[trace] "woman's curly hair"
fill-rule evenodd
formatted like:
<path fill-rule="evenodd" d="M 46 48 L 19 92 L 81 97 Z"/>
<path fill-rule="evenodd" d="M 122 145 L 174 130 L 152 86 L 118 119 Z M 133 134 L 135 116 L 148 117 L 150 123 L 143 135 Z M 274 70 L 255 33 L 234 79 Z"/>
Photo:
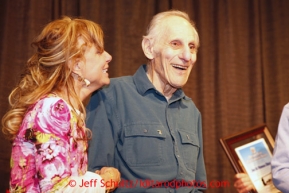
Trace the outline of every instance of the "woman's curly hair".
<path fill-rule="evenodd" d="M 8 139 L 13 140 L 16 136 L 28 107 L 37 102 L 38 99 L 54 91 L 59 91 L 64 88 L 65 88 L 68 94 L 69 102 L 72 107 L 81 111 L 85 117 L 85 109 L 74 88 L 74 81 L 68 64 L 70 61 L 73 65 L 76 60 L 83 59 L 85 48 L 92 45 L 96 46 L 97 50 L 101 52 L 103 51 L 103 32 L 99 25 L 91 21 L 78 18 L 73 19 L 69 17 L 65 16 L 63 18 L 53 21 L 46 25 L 42 31 L 33 42 L 32 46 L 36 48 L 36 52 L 33 55 L 27 62 L 25 70 L 17 86 L 12 91 L 9 96 L 9 103 L 11 107 L 9 111 L 2 117 L 2 130 L 4 134 Z M 86 130 L 83 126 L 83 121 L 79 115 L 78 120 L 80 128 L 84 128 Z M 78 43 L 78 38 L 81 37 L 85 43 L 79 47 Z M 72 106 L 70 100 L 77 101 L 77 106 Z"/>

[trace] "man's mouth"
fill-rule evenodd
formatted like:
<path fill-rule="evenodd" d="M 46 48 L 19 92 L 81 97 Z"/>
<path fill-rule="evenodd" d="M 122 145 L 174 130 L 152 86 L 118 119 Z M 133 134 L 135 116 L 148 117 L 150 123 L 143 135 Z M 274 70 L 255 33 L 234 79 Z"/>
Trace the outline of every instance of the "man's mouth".
<path fill-rule="evenodd" d="M 188 66 L 176 65 L 178 64 L 172 64 L 173 67 L 180 70 L 187 70 L 188 68 Z"/>

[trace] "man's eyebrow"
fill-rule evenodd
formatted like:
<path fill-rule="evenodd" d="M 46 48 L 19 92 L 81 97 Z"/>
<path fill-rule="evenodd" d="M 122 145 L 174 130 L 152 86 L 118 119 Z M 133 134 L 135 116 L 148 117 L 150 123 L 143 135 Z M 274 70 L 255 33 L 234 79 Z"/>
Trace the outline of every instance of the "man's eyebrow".
<path fill-rule="evenodd" d="M 183 42 L 178 38 L 174 39 L 174 37 L 171 41 L 170 39 L 170 42 L 176 41 Z"/>

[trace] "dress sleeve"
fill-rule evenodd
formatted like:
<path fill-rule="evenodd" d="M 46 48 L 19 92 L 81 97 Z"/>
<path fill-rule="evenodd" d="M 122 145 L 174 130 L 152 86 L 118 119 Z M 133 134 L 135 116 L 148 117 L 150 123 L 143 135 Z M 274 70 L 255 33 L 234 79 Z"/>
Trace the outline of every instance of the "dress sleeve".
<path fill-rule="evenodd" d="M 35 108 L 36 112 L 34 122 L 34 134 L 36 139 L 35 146 L 36 146 L 35 161 L 37 176 L 39 180 L 39 185 L 42 192 L 48 192 L 52 190 L 58 189 L 66 185 L 70 176 L 73 172 L 72 169 L 74 164 L 72 164 L 71 155 L 72 151 L 70 144 L 73 142 L 71 138 L 71 115 L 69 106 L 61 99 L 52 97 L 51 98 L 47 98 Z"/>
<path fill-rule="evenodd" d="M 275 140 L 275 144 L 273 156 L 271 164 L 272 168 L 273 181 L 275 186 L 280 190 L 283 192 L 288 192 L 289 190 L 289 185 L 288 187 L 289 181 L 289 139 L 288 141 L 289 135 L 289 103 L 284 107 L 279 123 L 277 135 Z"/>
<path fill-rule="evenodd" d="M 24 118 L 17 137 L 13 144 L 11 160 L 11 171 L 10 190 L 13 192 L 20 189 L 26 192 L 51 192 L 51 191 L 62 187 L 67 184 L 69 178 L 73 173 L 73 167 L 79 164 L 71 164 L 79 160 L 73 160 L 71 155 L 73 151 L 71 145 L 73 141 L 71 137 L 71 115 L 69 106 L 60 98 L 48 97 L 37 102 L 33 109 L 28 112 Z"/>
<path fill-rule="evenodd" d="M 71 160 L 67 159 L 69 150 L 69 136 L 71 129 L 70 121 L 71 117 L 69 108 L 64 101 L 59 98 L 44 98 L 36 103 L 32 109 L 27 112 L 23 120 L 17 136 L 12 145 L 11 166 L 10 189 L 11 192 L 28 192 L 32 193 L 37 192 L 48 192 L 60 185 L 62 186 L 61 182 L 68 178 L 71 174 L 70 164 Z"/>
<path fill-rule="evenodd" d="M 35 148 L 34 144 L 18 139 L 16 139 L 13 144 L 12 147 L 12 151 L 10 163 L 11 168 L 10 181 L 10 191 L 11 193 L 18 192 L 24 192 L 39 193 L 40 191 L 39 186 L 39 182 L 37 178 L 37 175 L 35 165 Z"/>

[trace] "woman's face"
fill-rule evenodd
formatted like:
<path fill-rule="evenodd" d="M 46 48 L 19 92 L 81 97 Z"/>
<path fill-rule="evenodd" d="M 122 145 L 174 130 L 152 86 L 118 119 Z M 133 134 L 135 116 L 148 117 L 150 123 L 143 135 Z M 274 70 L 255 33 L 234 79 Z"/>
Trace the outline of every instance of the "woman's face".
<path fill-rule="evenodd" d="M 87 48 L 84 55 L 85 61 L 85 71 L 83 75 L 83 78 L 90 80 L 91 86 L 94 85 L 98 88 L 97 89 L 101 87 L 110 83 L 109 75 L 107 71 L 108 71 L 109 66 L 108 64 L 112 59 L 111 55 L 104 51 L 102 53 L 98 52 L 98 51 L 94 45 L 92 46 Z"/>
<path fill-rule="evenodd" d="M 97 50 L 95 45 L 91 46 L 86 48 L 84 55 L 85 60 L 78 63 L 79 66 L 81 70 L 81 76 L 85 79 L 86 79 L 91 82 L 90 83 L 89 87 L 93 87 L 96 90 L 100 88 L 105 85 L 109 84 L 110 82 L 108 71 L 109 66 L 108 63 L 112 60 L 112 56 L 105 51 L 101 52 Z"/>

